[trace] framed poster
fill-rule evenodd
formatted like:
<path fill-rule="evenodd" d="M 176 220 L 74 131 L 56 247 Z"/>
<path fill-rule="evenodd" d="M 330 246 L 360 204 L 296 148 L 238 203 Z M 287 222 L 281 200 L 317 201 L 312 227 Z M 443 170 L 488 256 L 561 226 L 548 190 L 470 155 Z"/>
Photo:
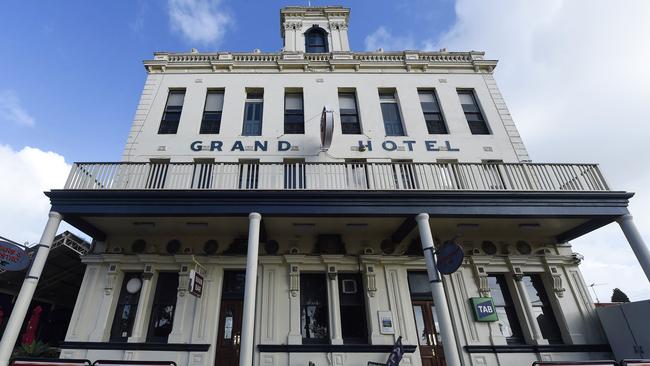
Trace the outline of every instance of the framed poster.
<path fill-rule="evenodd" d="M 395 333 L 392 312 L 388 311 L 379 311 L 378 313 L 380 325 L 380 333 L 383 334 L 393 334 Z"/>

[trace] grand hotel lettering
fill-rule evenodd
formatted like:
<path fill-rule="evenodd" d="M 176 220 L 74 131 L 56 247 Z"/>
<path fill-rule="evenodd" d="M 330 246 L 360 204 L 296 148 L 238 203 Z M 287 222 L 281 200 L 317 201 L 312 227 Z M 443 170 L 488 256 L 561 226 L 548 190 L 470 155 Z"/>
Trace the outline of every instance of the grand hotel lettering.
<path fill-rule="evenodd" d="M 230 144 L 225 144 L 220 140 L 211 140 L 207 144 L 200 140 L 190 143 L 190 149 L 195 152 L 208 150 L 220 152 L 225 151 L 235 152 L 236 151 L 255 151 L 264 152 L 269 151 L 270 146 L 280 152 L 293 150 L 290 142 L 281 140 L 274 144 L 269 144 L 269 140 L 255 140 L 252 146 L 244 146 L 244 142 L 237 140 Z M 373 151 L 377 144 L 382 149 L 386 151 L 414 151 L 414 147 L 417 142 L 413 140 L 405 140 L 398 142 L 390 140 L 386 140 L 381 143 L 373 144 L 372 141 L 360 141 L 358 143 L 360 150 Z M 460 149 L 453 147 L 449 141 L 445 141 L 439 142 L 435 140 L 424 140 L 423 144 L 426 150 L 431 152 L 440 151 L 460 151 Z"/>

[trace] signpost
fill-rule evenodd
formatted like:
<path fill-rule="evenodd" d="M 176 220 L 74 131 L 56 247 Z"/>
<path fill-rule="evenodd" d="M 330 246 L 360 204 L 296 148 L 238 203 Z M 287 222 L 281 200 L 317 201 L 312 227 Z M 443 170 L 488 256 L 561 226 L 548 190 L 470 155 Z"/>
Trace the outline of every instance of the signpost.
<path fill-rule="evenodd" d="M 189 282 L 189 290 L 188 288 L 189 293 L 199 298 L 201 297 L 204 280 L 203 276 L 198 273 L 197 271 L 193 270 L 191 270 L 189 276 L 190 281 Z"/>
<path fill-rule="evenodd" d="M 321 116 L 320 127 L 321 147 L 322 151 L 327 151 L 331 145 L 333 133 L 334 125 L 333 116 L 333 112 L 328 106 L 324 106 Z"/>
<path fill-rule="evenodd" d="M 20 271 L 28 267 L 30 262 L 25 250 L 18 246 L 9 242 L 0 240 L 0 269 L 7 271 Z"/>
<path fill-rule="evenodd" d="M 469 299 L 474 313 L 475 320 L 478 322 L 490 322 L 497 321 L 498 317 L 496 311 L 493 301 L 492 297 L 474 297 Z"/>

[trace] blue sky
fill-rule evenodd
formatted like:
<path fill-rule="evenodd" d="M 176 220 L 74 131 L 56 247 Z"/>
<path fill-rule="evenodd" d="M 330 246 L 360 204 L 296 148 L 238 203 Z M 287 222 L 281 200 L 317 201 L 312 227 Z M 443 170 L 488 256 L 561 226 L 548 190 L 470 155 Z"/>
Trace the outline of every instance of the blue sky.
<path fill-rule="evenodd" d="M 49 203 L 41 192 L 62 186 L 73 161 L 119 161 L 146 75 L 141 61 L 152 57 L 154 51 L 189 51 L 193 46 L 202 51 L 250 51 L 257 47 L 264 51 L 278 51 L 281 47 L 279 9 L 286 5 L 307 5 L 307 0 L 293 2 L 262 0 L 179 0 L 45 1 L 24 0 L 3 3 L 0 33 L 0 235 L 22 242 L 36 243 L 46 220 Z M 642 234 L 650 244 L 650 165 L 644 159 L 650 139 L 650 68 L 646 67 L 650 54 L 650 0 L 626 0 L 624 8 L 615 0 L 413 0 L 403 1 L 361 0 L 335 2 L 351 8 L 350 38 L 352 49 L 360 51 L 381 48 L 388 50 L 417 49 L 436 50 L 443 47 L 456 51 L 483 50 L 487 58 L 500 60 L 494 75 L 534 162 L 598 162 L 612 189 L 637 192 L 629 207 Z M 610 298 L 612 287 L 621 287 L 632 299 L 650 299 L 650 287 L 638 263 L 616 223 L 571 242 L 574 250 L 586 256 L 581 269 L 587 283 L 603 284 L 594 287 L 601 300 Z M 331 5 L 321 0 L 312 0 L 312 5 Z"/>
<path fill-rule="evenodd" d="M 306 5 L 307 1 L 222 1 L 218 8 L 229 19 L 224 38 L 210 42 L 193 42 L 171 26 L 168 2 L 153 0 L 123 1 L 62 1 L 50 2 L 20 1 L 8 2 L 3 5 L 4 18 L 0 25 L 0 70 L 0 90 L 9 90 L 34 120 L 33 126 L 16 123 L 3 123 L 0 144 L 7 144 L 17 149 L 27 145 L 54 151 L 66 157 L 66 161 L 96 161 L 119 160 L 145 77 L 141 61 L 151 58 L 154 51 L 189 51 L 192 46 L 204 51 L 224 50 L 233 51 L 250 51 L 257 47 L 267 52 L 281 49 L 279 10 L 284 5 Z M 396 24 L 404 34 L 415 34 L 424 27 L 429 34 L 448 29 L 454 21 L 454 2 L 444 0 L 427 2 L 438 9 L 435 13 L 418 15 L 412 8 L 396 1 L 339 1 L 335 4 L 352 7 L 350 35 L 351 47 L 357 50 L 365 50 L 365 37 L 384 24 Z M 325 5 L 325 2 L 314 0 L 311 5 Z"/>

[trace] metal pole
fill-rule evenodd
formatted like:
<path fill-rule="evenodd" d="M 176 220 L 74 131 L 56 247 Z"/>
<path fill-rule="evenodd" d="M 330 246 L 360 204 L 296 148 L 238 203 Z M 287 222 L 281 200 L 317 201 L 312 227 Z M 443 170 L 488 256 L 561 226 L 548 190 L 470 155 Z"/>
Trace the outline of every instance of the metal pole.
<path fill-rule="evenodd" d="M 650 281 L 650 252 L 634 223 L 632 215 L 628 214 L 618 217 L 617 221 L 621 228 L 640 265 L 645 273 L 648 280 Z"/>
<path fill-rule="evenodd" d="M 48 220 L 41 238 L 31 266 L 22 286 L 15 303 L 0 343 L 0 366 L 4 366 L 8 364 L 28 310 L 40 277 L 44 267 L 53 241 L 62 218 L 60 214 L 56 212 L 50 212 Z"/>
<path fill-rule="evenodd" d="M 248 245 L 247 258 L 243 312 L 239 366 L 251 366 L 253 363 L 254 322 L 255 318 L 255 299 L 258 261 L 259 239 L 261 215 L 254 212 L 249 215 L 249 224 Z"/>
<path fill-rule="evenodd" d="M 460 357 L 458 351 L 452 322 L 444 289 L 440 275 L 437 269 L 434 257 L 434 249 L 433 240 L 429 224 L 429 215 L 425 213 L 416 215 L 416 219 L 425 259 L 433 299 L 439 322 L 439 329 L 443 344 L 445 357 L 447 366 L 460 366 Z"/>

